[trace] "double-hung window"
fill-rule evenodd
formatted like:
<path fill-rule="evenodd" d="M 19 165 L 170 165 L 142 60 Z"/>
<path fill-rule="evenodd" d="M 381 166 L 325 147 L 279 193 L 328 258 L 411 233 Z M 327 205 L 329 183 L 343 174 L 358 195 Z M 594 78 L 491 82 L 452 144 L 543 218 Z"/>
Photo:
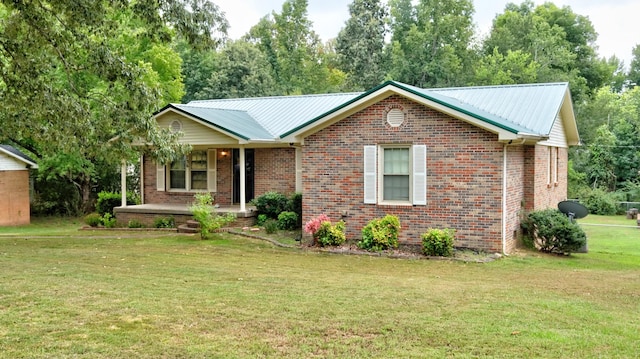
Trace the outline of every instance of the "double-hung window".
<path fill-rule="evenodd" d="M 166 179 L 169 190 L 182 191 L 205 191 L 216 192 L 216 149 L 210 150 L 194 150 L 189 154 L 169 164 L 168 166 L 158 165 L 157 180 L 157 186 L 159 191 L 165 191 L 164 185 Z"/>
<path fill-rule="evenodd" d="M 364 202 L 374 204 L 401 204 L 426 205 L 426 145 L 381 145 L 379 146 L 365 146 L 364 151 Z"/>
<path fill-rule="evenodd" d="M 411 176 L 410 165 L 410 158 L 409 147 L 392 147 L 388 148 L 384 147 L 381 151 L 382 176 L 381 179 L 382 195 L 383 201 L 399 201 L 410 202 L 410 192 L 411 188 L 410 183 Z"/>

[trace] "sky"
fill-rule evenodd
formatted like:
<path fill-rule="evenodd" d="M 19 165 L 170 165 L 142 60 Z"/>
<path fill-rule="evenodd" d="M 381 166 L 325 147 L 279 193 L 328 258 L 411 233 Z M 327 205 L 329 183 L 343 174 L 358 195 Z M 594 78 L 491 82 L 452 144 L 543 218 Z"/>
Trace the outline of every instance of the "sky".
<path fill-rule="evenodd" d="M 549 0 L 560 7 L 569 5 L 574 13 L 589 17 L 598 35 L 597 45 L 599 56 L 608 58 L 615 54 L 618 58 L 622 59 L 627 67 L 630 65 L 632 49 L 636 44 L 640 44 L 640 32 L 637 25 L 637 19 L 640 12 L 640 1 L 636 0 Z M 264 16 L 274 11 L 280 13 L 285 0 L 212 0 L 223 10 L 230 25 L 228 33 L 230 38 L 237 39 L 243 35 Z M 338 33 L 349 17 L 348 6 L 353 0 L 308 0 L 308 17 L 313 23 L 313 28 L 323 41 L 336 37 Z M 487 34 L 496 15 L 503 12 L 506 4 L 510 2 L 521 4 L 522 0 L 474 0 L 475 15 L 474 20 L 478 30 L 477 34 Z M 534 0 L 536 6 L 546 1 Z"/>

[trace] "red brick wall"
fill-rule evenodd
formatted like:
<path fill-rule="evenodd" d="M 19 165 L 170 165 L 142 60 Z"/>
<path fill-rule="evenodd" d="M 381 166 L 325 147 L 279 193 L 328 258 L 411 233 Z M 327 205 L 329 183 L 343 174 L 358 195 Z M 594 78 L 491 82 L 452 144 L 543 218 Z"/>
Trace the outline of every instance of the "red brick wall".
<path fill-rule="evenodd" d="M 0 171 L 0 226 L 8 226 L 30 224 L 30 209 L 29 186 L 29 170 L 19 170 L 17 171 Z"/>
<path fill-rule="evenodd" d="M 527 146 L 526 155 L 526 170 L 527 176 L 525 177 L 527 190 L 525 194 L 525 207 L 526 211 L 540 210 L 550 208 L 557 208 L 557 204 L 567 198 L 567 191 L 568 181 L 567 177 L 568 165 L 568 150 L 565 148 L 557 148 L 558 154 L 558 182 L 554 181 L 555 168 L 552 164 L 552 174 L 551 183 L 548 182 L 548 160 L 550 147 L 539 145 L 534 146 Z M 556 148 L 551 147 L 554 152 Z"/>
<path fill-rule="evenodd" d="M 295 192 L 295 148 L 286 148 L 263 148 L 255 149 L 255 156 L 254 160 L 255 166 L 254 176 L 256 197 L 268 191 L 276 191 L 288 194 Z M 192 203 L 194 192 L 157 191 L 156 176 L 156 164 L 145 156 L 144 161 L 144 203 Z M 230 205 L 232 201 L 233 178 L 232 159 L 230 155 L 231 149 L 217 149 L 217 193 L 214 194 L 216 203 L 223 205 Z M 221 156 L 223 151 L 227 152 L 227 156 Z"/>
<path fill-rule="evenodd" d="M 295 177 L 296 173 L 295 160 L 295 148 L 277 148 L 255 149 L 255 196 L 257 197 L 269 191 L 277 191 L 288 195 L 295 192 Z"/>
<path fill-rule="evenodd" d="M 525 198 L 526 162 L 525 158 L 526 148 L 518 145 L 519 146 L 507 146 L 507 194 L 506 201 L 505 244 L 505 252 L 510 254 L 516 247 L 518 238 L 521 234 L 521 229 L 520 224 L 523 213 Z"/>
<path fill-rule="evenodd" d="M 492 251 L 501 251 L 502 217 L 502 167 L 503 145 L 497 142 L 497 136 L 476 127 L 412 102 L 399 96 L 392 96 L 328 127 L 306 138 L 303 150 L 303 218 L 304 222 L 324 212 L 333 220 L 339 220 L 346 210 L 347 235 L 350 240 L 357 240 L 361 237 L 360 230 L 369 220 L 389 214 L 397 215 L 400 219 L 402 228 L 400 236 L 401 242 L 407 244 L 421 244 L 421 234 L 431 227 L 456 229 L 456 246 L 477 248 Z M 427 206 L 388 206 L 363 204 L 363 147 L 367 145 L 392 144 L 427 145 Z M 405 123 L 398 128 L 391 128 L 386 124 L 385 113 L 390 107 L 400 107 L 407 115 Z"/>

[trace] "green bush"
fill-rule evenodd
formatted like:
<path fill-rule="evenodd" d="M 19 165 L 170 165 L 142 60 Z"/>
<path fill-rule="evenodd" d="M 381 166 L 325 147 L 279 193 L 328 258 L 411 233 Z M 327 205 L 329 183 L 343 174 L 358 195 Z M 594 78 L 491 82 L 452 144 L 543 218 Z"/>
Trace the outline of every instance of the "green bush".
<path fill-rule="evenodd" d="M 264 223 L 264 227 L 267 234 L 272 234 L 277 232 L 278 228 L 278 221 L 277 221 L 273 219 L 267 219 Z"/>
<path fill-rule="evenodd" d="M 559 211 L 554 209 L 531 212 L 525 219 L 522 224 L 525 235 L 525 240 L 540 251 L 554 253 L 568 254 L 576 251 L 583 247 L 586 243 L 586 235 L 582 229 L 575 223 L 570 221 L 568 217 Z"/>
<path fill-rule="evenodd" d="M 114 192 L 102 191 L 98 193 L 98 198 L 96 204 L 96 210 L 102 217 L 107 213 L 113 216 L 113 208 L 118 207 L 122 205 L 122 198 L 120 193 Z M 128 192 L 126 201 L 128 205 L 132 205 L 137 204 L 135 196 L 133 193 Z"/>
<path fill-rule="evenodd" d="M 265 222 L 269 219 L 267 215 L 265 214 L 260 214 L 257 216 L 256 225 L 259 226 L 263 226 Z"/>
<path fill-rule="evenodd" d="M 234 221 L 236 218 L 235 214 L 229 213 L 223 216 L 218 214 L 213 206 L 213 199 L 210 193 L 199 193 L 194 195 L 195 201 L 193 205 L 189 207 L 189 209 L 195 220 L 199 222 L 201 239 L 207 239 L 212 232 Z"/>
<path fill-rule="evenodd" d="M 175 220 L 173 216 L 169 216 L 167 217 L 156 217 L 154 218 L 154 222 L 153 224 L 154 228 L 175 228 Z"/>
<path fill-rule="evenodd" d="M 292 230 L 296 228 L 297 228 L 298 220 L 298 216 L 295 212 L 285 211 L 279 214 L 277 219 L 278 227 L 281 230 Z"/>
<path fill-rule="evenodd" d="M 617 202 L 615 197 L 613 193 L 610 193 L 598 188 L 590 191 L 581 199 L 581 203 L 588 208 L 590 213 L 600 215 L 612 215 L 616 214 L 617 210 Z"/>
<path fill-rule="evenodd" d="M 113 215 L 109 213 L 105 213 L 102 218 L 102 224 L 103 224 L 105 228 L 114 228 L 116 225 L 116 218 L 112 216 Z"/>
<path fill-rule="evenodd" d="M 427 232 L 422 235 L 422 245 L 423 253 L 428 256 L 438 256 L 449 257 L 453 255 L 455 230 L 446 228 L 447 229 L 435 229 L 429 228 Z"/>
<path fill-rule="evenodd" d="M 387 215 L 380 219 L 371 220 L 362 230 L 362 240 L 357 243 L 358 247 L 362 249 L 374 251 L 379 251 L 398 247 L 398 238 L 400 227 L 400 223 L 398 217 L 391 215 Z"/>
<path fill-rule="evenodd" d="M 84 222 L 88 225 L 92 227 L 97 227 L 102 223 L 102 219 L 99 213 L 90 213 L 84 217 Z"/>
<path fill-rule="evenodd" d="M 320 227 L 317 231 L 314 236 L 316 239 L 318 244 L 323 247 L 328 246 L 337 246 L 342 244 L 346 241 L 346 237 L 344 232 L 345 228 L 345 224 L 344 221 L 340 221 L 333 226 L 330 221 L 325 221 L 321 223 Z"/>
<path fill-rule="evenodd" d="M 279 214 L 284 211 L 288 210 L 290 206 L 288 198 L 283 194 L 274 191 L 270 191 L 256 198 L 252 201 L 255 205 L 258 213 L 267 215 L 267 217 L 273 219 L 277 219 Z"/>
<path fill-rule="evenodd" d="M 133 219 L 128 222 L 128 228 L 144 228 L 144 226 L 140 221 Z"/>

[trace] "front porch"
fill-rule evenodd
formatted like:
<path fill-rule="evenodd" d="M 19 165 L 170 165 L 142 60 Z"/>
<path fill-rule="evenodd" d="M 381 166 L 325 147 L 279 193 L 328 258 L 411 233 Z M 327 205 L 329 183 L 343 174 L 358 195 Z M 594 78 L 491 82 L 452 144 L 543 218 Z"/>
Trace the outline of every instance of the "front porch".
<path fill-rule="evenodd" d="M 114 213 L 119 226 L 126 227 L 132 219 L 141 223 L 147 227 L 153 227 L 156 220 L 160 218 L 164 218 L 173 217 L 176 227 L 194 219 L 187 204 L 171 204 L 147 204 L 123 206 L 114 208 Z M 242 210 L 240 205 L 230 205 L 228 206 L 220 206 L 215 208 L 218 214 L 234 213 L 237 218 L 230 226 L 233 227 L 245 227 L 254 225 L 256 220 L 257 212 L 255 206 L 246 206 L 245 211 Z"/>

